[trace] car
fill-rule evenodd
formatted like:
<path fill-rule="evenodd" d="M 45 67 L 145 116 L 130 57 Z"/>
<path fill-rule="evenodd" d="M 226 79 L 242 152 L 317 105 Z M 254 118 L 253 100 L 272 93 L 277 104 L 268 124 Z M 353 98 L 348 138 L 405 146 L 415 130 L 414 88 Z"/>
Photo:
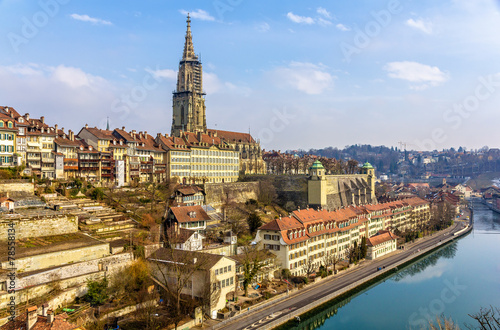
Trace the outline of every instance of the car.
<path fill-rule="evenodd" d="M 377 271 L 380 271 L 382 268 L 383 267 L 379 267 L 378 266 Z"/>

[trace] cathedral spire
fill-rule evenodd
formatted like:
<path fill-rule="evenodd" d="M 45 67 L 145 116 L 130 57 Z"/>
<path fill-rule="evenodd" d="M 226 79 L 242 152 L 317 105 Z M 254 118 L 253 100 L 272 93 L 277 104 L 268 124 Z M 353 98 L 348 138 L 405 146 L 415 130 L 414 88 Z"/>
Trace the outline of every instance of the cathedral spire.
<path fill-rule="evenodd" d="M 185 42 L 183 56 L 182 60 L 197 59 L 196 54 L 195 56 L 192 38 L 191 29 L 190 23 L 191 23 L 190 17 L 188 12 L 187 19 L 187 29 L 185 38 Z"/>

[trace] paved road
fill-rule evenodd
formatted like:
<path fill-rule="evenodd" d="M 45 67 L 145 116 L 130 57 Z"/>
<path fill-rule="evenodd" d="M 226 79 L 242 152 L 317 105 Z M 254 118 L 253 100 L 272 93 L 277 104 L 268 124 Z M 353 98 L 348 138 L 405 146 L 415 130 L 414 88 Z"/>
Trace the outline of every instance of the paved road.
<path fill-rule="evenodd" d="M 423 249 L 441 244 L 441 240 L 448 239 L 456 232 L 464 228 L 465 224 L 457 222 L 454 226 L 432 236 L 425 238 L 417 243 L 408 244 L 405 250 L 399 250 L 395 253 L 382 259 L 378 259 L 371 261 L 366 261 L 361 265 L 346 273 L 332 277 L 306 289 L 300 290 L 291 295 L 288 299 L 279 302 L 263 310 L 248 314 L 244 314 L 235 317 L 233 321 L 220 328 L 221 329 L 241 330 L 246 329 L 257 329 L 300 308 L 305 306 L 316 300 L 320 299 L 340 289 L 366 277 L 376 272 L 378 267 L 389 267 L 394 264 Z"/>

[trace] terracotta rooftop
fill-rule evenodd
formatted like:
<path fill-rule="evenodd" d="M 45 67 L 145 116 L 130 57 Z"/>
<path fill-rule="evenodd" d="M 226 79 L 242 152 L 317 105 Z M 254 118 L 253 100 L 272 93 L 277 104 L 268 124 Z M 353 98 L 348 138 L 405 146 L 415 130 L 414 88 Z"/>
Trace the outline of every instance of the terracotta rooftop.
<path fill-rule="evenodd" d="M 68 315 L 65 313 L 54 315 L 54 319 L 52 323 L 48 323 L 47 317 L 45 316 L 38 315 L 36 323 L 32 326 L 30 330 L 86 330 L 82 327 L 77 327 L 76 325 L 72 324 L 67 321 Z M 26 323 L 27 315 L 28 314 L 24 313 L 15 318 L 13 322 L 8 322 L 1 326 L 0 330 L 27 330 Z M 35 311 L 37 310 L 37 306 L 33 306 Z"/>
<path fill-rule="evenodd" d="M 399 237 L 388 231 L 379 231 L 377 234 L 367 239 L 367 245 L 370 246 L 375 246 L 379 244 L 381 244 L 388 241 L 398 239 Z"/>
<path fill-rule="evenodd" d="M 170 210 L 174 216 L 176 220 L 180 223 L 192 222 L 197 221 L 206 221 L 210 220 L 210 218 L 203 208 L 199 205 L 195 205 L 191 206 L 181 206 L 170 208 Z"/>

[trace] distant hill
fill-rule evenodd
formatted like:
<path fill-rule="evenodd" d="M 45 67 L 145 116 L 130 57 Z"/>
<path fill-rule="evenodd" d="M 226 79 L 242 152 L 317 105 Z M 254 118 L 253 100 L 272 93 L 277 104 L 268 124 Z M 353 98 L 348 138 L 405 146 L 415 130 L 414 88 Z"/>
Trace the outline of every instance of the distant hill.
<path fill-rule="evenodd" d="M 477 176 L 476 178 L 471 179 L 466 183 L 474 190 L 478 190 L 484 188 L 486 188 L 492 186 L 492 180 L 495 179 L 500 178 L 500 172 L 488 172 Z"/>
<path fill-rule="evenodd" d="M 361 164 L 368 161 L 376 168 L 379 173 L 397 172 L 398 161 L 401 153 L 394 147 L 389 148 L 385 146 L 357 145 L 353 145 L 351 146 L 347 146 L 343 149 L 328 147 L 320 149 L 298 150 L 287 150 L 286 153 L 296 154 L 300 156 L 308 154 L 328 158 L 342 159 L 344 160 L 355 159 Z"/>

